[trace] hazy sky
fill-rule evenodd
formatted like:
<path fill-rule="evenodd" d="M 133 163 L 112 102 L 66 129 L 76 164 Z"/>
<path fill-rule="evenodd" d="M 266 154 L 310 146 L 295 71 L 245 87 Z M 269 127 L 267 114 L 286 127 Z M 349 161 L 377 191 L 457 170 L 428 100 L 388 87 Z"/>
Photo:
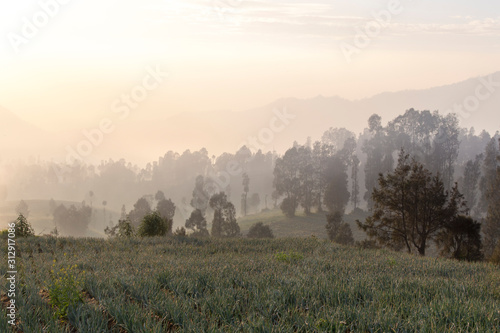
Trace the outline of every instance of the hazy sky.
<path fill-rule="evenodd" d="M 83 127 L 112 112 L 113 102 L 142 82 L 148 73 L 146 69 L 159 66 L 171 75 L 156 89 L 151 91 L 137 109 L 138 117 L 153 119 L 186 111 L 197 112 L 223 109 L 242 110 L 263 105 L 282 97 L 306 98 L 321 95 L 329 96 L 336 95 L 351 99 L 368 97 L 380 92 L 433 87 L 499 71 L 500 41 L 500 2 L 491 0 L 336 1 L 320 1 L 184 0 L 17 0 L 1 2 L 0 8 L 0 104 L 33 123 L 47 129 L 57 129 L 63 125 L 72 128 Z M 353 41 L 359 32 L 369 26 L 376 29 L 374 13 L 390 13 L 372 34 L 369 45 L 361 47 Z M 340 48 L 349 45 L 358 49 L 349 63 Z"/>

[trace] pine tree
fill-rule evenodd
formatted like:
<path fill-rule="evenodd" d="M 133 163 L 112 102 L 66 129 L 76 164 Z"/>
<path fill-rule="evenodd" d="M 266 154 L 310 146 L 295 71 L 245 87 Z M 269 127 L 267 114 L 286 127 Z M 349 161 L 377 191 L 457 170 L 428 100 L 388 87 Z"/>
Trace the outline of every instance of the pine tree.
<path fill-rule="evenodd" d="M 375 238 L 379 243 L 398 250 L 405 247 L 410 254 L 415 250 L 421 255 L 425 255 L 426 249 L 431 241 L 436 239 L 437 235 L 460 213 L 464 210 L 463 196 L 459 192 L 456 183 L 450 193 L 445 191 L 443 182 L 439 176 L 435 176 L 421 164 L 414 160 L 410 161 L 409 156 L 401 149 L 396 169 L 385 176 L 381 174 L 378 181 L 379 185 L 373 192 L 372 198 L 374 202 L 373 215 L 366 219 L 365 224 L 358 221 L 358 225 L 372 238 Z"/>

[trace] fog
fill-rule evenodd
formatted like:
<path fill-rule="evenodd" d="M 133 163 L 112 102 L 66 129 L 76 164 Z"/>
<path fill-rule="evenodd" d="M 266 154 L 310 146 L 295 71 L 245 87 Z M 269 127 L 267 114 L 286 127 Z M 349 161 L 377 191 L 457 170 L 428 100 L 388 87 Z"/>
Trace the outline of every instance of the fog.
<path fill-rule="evenodd" d="M 292 146 L 312 146 L 317 141 L 332 143 L 337 153 L 343 149 L 344 140 L 329 142 L 326 134 L 345 129 L 356 142 L 355 154 L 360 160 L 360 186 L 365 193 L 364 177 L 367 155 L 363 150 L 364 141 L 370 138 L 368 120 L 371 115 L 379 114 L 384 127 L 410 109 L 436 111 L 442 116 L 455 113 L 461 145 L 452 176 L 457 181 L 462 176 L 465 163 L 481 152 L 500 128 L 500 74 L 497 62 L 500 50 L 498 43 L 500 19 L 491 15 L 491 5 L 459 4 L 452 10 L 439 4 L 432 15 L 424 14 L 425 2 L 393 10 L 381 2 L 357 6 L 340 1 L 299 3 L 288 1 L 257 2 L 253 1 L 225 2 L 216 6 L 200 1 L 146 1 L 139 3 L 111 1 L 62 4 L 58 2 L 48 9 L 39 3 L 25 0 L 0 6 L 1 31 L 4 36 L 0 57 L 0 222 L 4 225 L 16 217 L 15 208 L 22 199 L 31 207 L 31 218 L 37 232 L 45 232 L 53 227 L 50 198 L 58 204 L 92 206 L 93 211 L 87 235 L 103 236 L 103 228 L 115 223 L 122 217 L 122 206 L 129 213 L 139 198 L 146 197 L 153 209 L 157 202 L 154 195 L 160 190 L 177 205 L 174 226 L 182 226 L 193 208 L 190 203 L 196 178 L 201 175 L 218 191 L 225 191 L 241 216 L 242 174 L 247 173 L 250 180 L 249 197 L 255 194 L 251 213 L 275 207 L 282 198 L 273 198 L 275 162 Z M 378 22 L 382 29 L 368 37 L 370 43 L 361 45 L 355 41 L 368 22 Z M 40 12 L 47 17 L 46 25 L 33 20 Z M 373 13 L 386 14 L 387 22 L 379 22 Z M 350 189 L 352 185 L 352 170 L 348 170 Z M 368 201 L 361 199 L 360 206 L 366 209 Z"/>

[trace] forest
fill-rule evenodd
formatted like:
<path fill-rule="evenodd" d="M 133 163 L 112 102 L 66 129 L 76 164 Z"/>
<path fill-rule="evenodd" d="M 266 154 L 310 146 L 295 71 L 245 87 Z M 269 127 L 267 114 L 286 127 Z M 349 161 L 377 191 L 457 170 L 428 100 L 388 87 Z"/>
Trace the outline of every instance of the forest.
<path fill-rule="evenodd" d="M 282 155 L 275 152 L 253 152 L 244 145 L 236 152 L 210 157 L 207 149 L 179 154 L 169 151 L 164 156 L 142 168 L 122 160 L 102 161 L 100 165 L 92 165 L 76 160 L 70 165 L 36 160 L 10 166 L 9 193 L 3 193 L 3 199 L 16 196 L 43 197 L 47 199 L 47 213 L 52 217 L 54 234 L 82 236 L 90 226 L 109 236 L 115 236 L 126 221 L 133 228 L 138 229 L 143 219 L 154 212 L 165 221 L 165 232 L 222 237 L 233 237 L 241 234 L 237 218 L 280 208 L 284 217 L 293 218 L 297 214 L 310 215 L 314 213 L 326 215 L 325 235 L 340 242 L 353 243 L 351 227 L 343 222 L 345 212 L 364 212 L 371 216 L 357 225 L 368 235 L 364 243 L 424 254 L 429 245 L 434 244 L 446 255 L 474 260 L 482 258 L 484 252 L 488 258 L 493 255 L 499 234 L 496 216 L 498 209 L 498 175 L 499 135 L 459 127 L 456 115 L 411 109 L 384 124 L 377 113 L 368 118 L 367 127 L 359 136 L 344 128 L 331 128 L 322 134 L 320 140 L 296 143 Z M 29 206 L 22 199 L 15 212 L 29 218 Z M 405 196 L 401 205 L 390 201 L 395 197 Z M 53 198 L 63 198 L 72 203 L 58 202 Z M 390 214 L 399 214 L 403 218 L 390 218 Z M 434 215 L 426 214 L 432 205 Z M 404 224 L 406 232 L 396 226 Z"/>

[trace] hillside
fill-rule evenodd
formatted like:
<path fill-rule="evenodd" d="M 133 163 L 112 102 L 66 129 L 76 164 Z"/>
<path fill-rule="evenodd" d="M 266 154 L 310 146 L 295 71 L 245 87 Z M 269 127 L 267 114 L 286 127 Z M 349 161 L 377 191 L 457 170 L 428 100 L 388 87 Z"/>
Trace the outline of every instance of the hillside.
<path fill-rule="evenodd" d="M 22 268 L 18 283 L 20 290 L 16 300 L 19 330 L 26 332 L 162 332 L 166 331 L 187 332 L 217 331 L 232 332 L 271 332 L 497 332 L 500 317 L 500 290 L 498 286 L 500 271 L 491 264 L 475 264 L 439 259 L 418 257 L 384 250 L 365 250 L 337 245 L 317 238 L 268 240 L 224 240 L 180 238 L 159 238 L 123 240 L 75 239 L 45 237 L 17 240 L 17 265 Z M 82 295 L 67 303 L 67 319 L 60 321 L 54 314 L 62 308 L 50 306 L 59 295 L 58 289 Z M 10 332 L 4 309 L 0 319 L 1 332 Z M 9 299 L 6 295 L 6 284 L 1 284 L 0 291 L 4 308 Z M 7 271 L 6 251 L 2 251 L 1 271 Z M 7 247 L 6 240 L 0 240 L 0 246 Z"/>
<path fill-rule="evenodd" d="M 240 226 L 242 233 L 246 234 L 251 226 L 259 221 L 270 226 L 276 238 L 295 237 L 307 237 L 314 236 L 320 238 L 327 238 L 325 226 L 326 222 L 325 213 L 314 213 L 310 215 L 305 215 L 301 212 L 297 212 L 297 216 L 293 218 L 288 218 L 282 213 L 280 209 L 276 209 L 238 218 L 238 222 Z M 365 233 L 360 230 L 355 223 L 357 219 L 362 221 L 368 216 L 365 212 L 345 214 L 344 221 L 350 225 L 354 239 L 360 241 L 366 238 Z"/>

